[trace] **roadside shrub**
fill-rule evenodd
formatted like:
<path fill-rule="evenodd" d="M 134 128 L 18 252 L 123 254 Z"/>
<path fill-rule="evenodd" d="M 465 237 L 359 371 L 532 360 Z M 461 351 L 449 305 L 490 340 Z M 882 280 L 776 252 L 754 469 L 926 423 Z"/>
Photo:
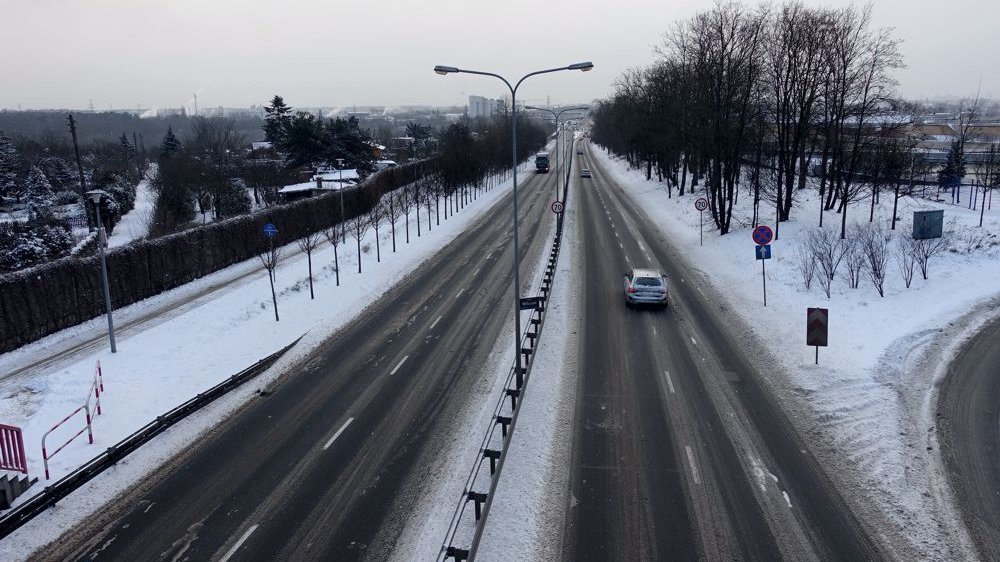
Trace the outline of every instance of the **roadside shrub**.
<path fill-rule="evenodd" d="M 42 220 L 29 222 L 0 223 L 0 272 L 14 271 L 36 265 L 61 256 L 67 255 L 72 248 L 74 241 L 71 231 L 66 223 L 51 217 L 47 217 Z"/>

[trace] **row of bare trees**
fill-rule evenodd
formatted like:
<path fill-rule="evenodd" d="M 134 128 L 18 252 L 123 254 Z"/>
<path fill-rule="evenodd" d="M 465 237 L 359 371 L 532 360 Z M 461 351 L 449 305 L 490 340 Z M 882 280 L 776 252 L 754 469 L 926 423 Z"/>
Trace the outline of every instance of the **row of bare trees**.
<path fill-rule="evenodd" d="M 809 291 L 814 280 L 818 283 L 826 296 L 830 297 L 833 282 L 839 274 L 853 290 L 858 288 L 862 278 L 868 278 L 881 296 L 885 295 L 885 283 L 890 267 L 890 258 L 893 258 L 906 288 L 910 287 L 917 268 L 925 281 L 928 277 L 928 267 L 930 259 L 949 248 L 945 238 L 915 239 L 904 236 L 895 236 L 891 230 L 885 230 L 879 221 L 851 227 L 853 231 L 850 237 L 840 238 L 835 231 L 821 227 L 809 230 L 799 241 L 793 252 L 793 259 L 804 288 Z"/>
<path fill-rule="evenodd" d="M 615 94 L 596 109 L 593 139 L 613 153 L 624 155 L 634 167 L 644 166 L 648 180 L 655 173 L 681 195 L 700 181 L 705 183 L 712 217 L 721 234 L 728 234 L 741 181 L 754 200 L 755 224 L 760 200 L 774 203 L 777 223 L 787 220 L 795 202 L 795 193 L 804 187 L 811 163 L 818 173 L 823 211 L 835 209 L 841 214 L 841 238 L 847 234 L 847 205 L 861 199 L 876 172 L 872 165 L 885 161 L 873 156 L 875 150 L 913 153 L 891 131 L 883 116 L 893 107 L 893 71 L 903 65 L 891 30 L 873 28 L 870 8 L 814 8 L 795 2 L 755 8 L 724 1 L 669 30 L 652 67 L 628 71 L 618 80 Z M 913 168 L 903 158 L 891 171 L 899 177 Z"/>

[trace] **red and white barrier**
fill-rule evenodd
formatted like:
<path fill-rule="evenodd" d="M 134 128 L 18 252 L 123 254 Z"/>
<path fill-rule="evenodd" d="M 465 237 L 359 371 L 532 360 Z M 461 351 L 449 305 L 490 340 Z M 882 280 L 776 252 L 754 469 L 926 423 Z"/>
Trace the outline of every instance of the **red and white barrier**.
<path fill-rule="evenodd" d="M 12 470 L 28 474 L 25 451 L 23 441 L 22 432 L 20 428 L 3 424 L 0 424 L 0 469 Z"/>
<path fill-rule="evenodd" d="M 53 426 L 42 435 L 42 452 L 45 477 L 48 481 L 50 477 L 48 462 L 55 455 L 86 431 L 88 435 L 88 444 L 93 444 L 91 400 L 93 396 L 97 415 L 102 414 L 101 401 L 101 395 L 104 390 L 102 370 L 99 359 L 95 366 L 93 382 L 88 390 L 84 404 L 80 406 Z M 72 418 L 82 410 L 85 415 L 85 426 L 52 452 L 49 454 L 46 445 L 46 440 L 49 435 Z"/>

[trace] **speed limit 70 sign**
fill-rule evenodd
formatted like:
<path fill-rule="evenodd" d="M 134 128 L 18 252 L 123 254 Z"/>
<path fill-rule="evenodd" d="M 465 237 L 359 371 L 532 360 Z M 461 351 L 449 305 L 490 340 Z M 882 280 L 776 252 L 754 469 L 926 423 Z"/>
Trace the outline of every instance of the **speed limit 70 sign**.
<path fill-rule="evenodd" d="M 563 203 L 560 201 L 554 201 L 551 206 L 552 213 L 553 212 L 557 214 L 562 213 L 564 208 Z"/>

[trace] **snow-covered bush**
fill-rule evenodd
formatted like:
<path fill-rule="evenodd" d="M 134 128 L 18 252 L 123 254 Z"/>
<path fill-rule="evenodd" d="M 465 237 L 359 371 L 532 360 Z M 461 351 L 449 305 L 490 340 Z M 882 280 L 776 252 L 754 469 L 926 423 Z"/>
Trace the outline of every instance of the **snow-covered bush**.
<path fill-rule="evenodd" d="M 74 241 L 71 231 L 65 223 L 50 217 L 42 220 L 26 222 L 0 223 L 0 271 L 5 272 L 27 268 L 68 254 L 73 245 Z"/>

